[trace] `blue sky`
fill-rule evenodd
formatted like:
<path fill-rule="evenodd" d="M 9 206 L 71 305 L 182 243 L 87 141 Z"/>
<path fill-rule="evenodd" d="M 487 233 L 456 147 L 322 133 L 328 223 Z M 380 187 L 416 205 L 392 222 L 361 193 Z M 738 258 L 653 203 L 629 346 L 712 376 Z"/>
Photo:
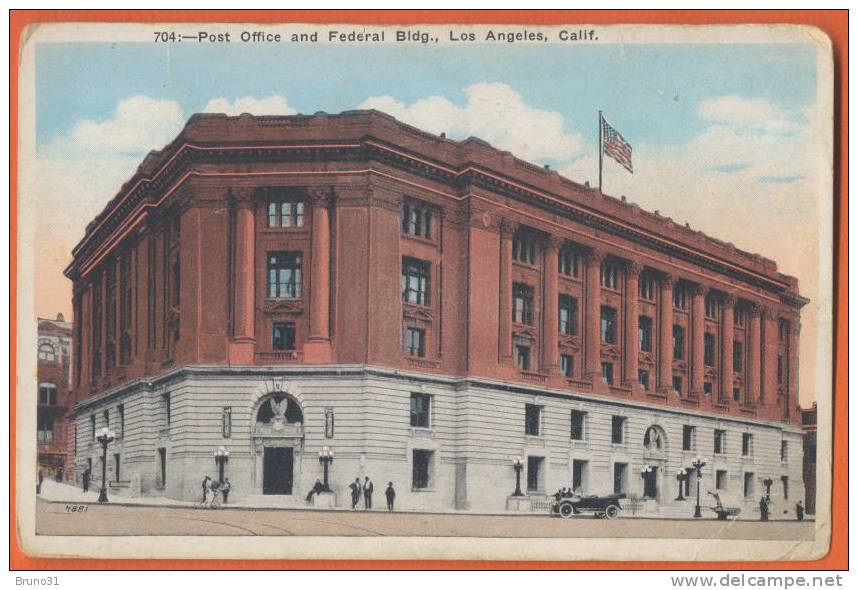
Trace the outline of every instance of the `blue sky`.
<path fill-rule="evenodd" d="M 238 44 L 210 46 L 127 43 L 104 44 L 41 44 L 37 49 L 37 138 L 40 146 L 66 131 L 81 118 L 100 120 L 109 116 L 121 99 L 138 94 L 178 101 L 186 115 L 200 111 L 211 97 L 288 95 L 289 104 L 302 113 L 348 110 L 373 95 L 389 95 L 407 103 L 429 95 L 443 95 L 456 104 L 464 103 L 463 88 L 482 81 L 503 82 L 522 93 L 527 103 L 535 108 L 563 113 L 565 121 L 596 134 L 596 113 L 601 107 L 631 142 L 659 143 L 685 141 L 703 130 L 706 123 L 696 116 L 696 106 L 706 98 L 724 95 L 763 97 L 788 110 L 812 104 L 816 94 L 815 48 L 810 45 L 502 45 L 480 45 L 464 51 L 454 46 L 391 46 L 351 47 L 320 45 L 247 46 Z"/>

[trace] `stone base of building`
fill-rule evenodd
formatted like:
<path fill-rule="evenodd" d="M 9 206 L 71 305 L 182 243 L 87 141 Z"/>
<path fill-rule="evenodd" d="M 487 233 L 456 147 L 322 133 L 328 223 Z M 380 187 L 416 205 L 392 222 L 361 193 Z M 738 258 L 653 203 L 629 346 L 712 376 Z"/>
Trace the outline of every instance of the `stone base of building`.
<path fill-rule="evenodd" d="M 331 509 L 337 507 L 337 496 L 332 492 L 322 492 L 313 496 L 312 501 L 312 506 L 317 509 Z"/>
<path fill-rule="evenodd" d="M 696 410 L 665 407 L 634 400 L 620 401 L 584 391 L 579 394 L 479 380 L 401 373 L 376 367 L 344 366 L 196 367 L 181 368 L 149 383 L 135 383 L 78 404 L 75 473 L 90 467 L 95 489 L 101 476 L 101 448 L 92 438 L 93 415 L 96 429 L 103 427 L 104 410 L 117 417 L 117 405 L 123 404 L 125 425 L 112 424 L 118 435 L 107 451 L 107 476 L 113 496 L 165 497 L 186 502 L 199 501 L 204 477 L 219 478 L 215 453 L 221 446 L 230 452 L 223 474 L 231 481 L 230 504 L 307 508 L 306 495 L 323 475 L 318 453 L 326 446 L 335 454 L 328 473 L 332 494 L 318 496 L 313 507 L 351 508 L 350 483 L 370 477 L 374 483 L 374 504 L 384 506 L 386 489 L 392 483 L 397 511 L 501 513 L 506 512 L 545 512 L 551 496 L 560 488 L 578 488 L 583 494 L 653 496 L 623 515 L 691 519 L 694 501 L 677 501 L 677 471 L 688 469 L 697 455 L 707 458 L 701 482 L 701 502 L 708 506 L 708 491 L 719 492 L 723 503 L 742 507 L 741 518 L 760 518 L 755 509 L 767 484 L 773 500 L 772 518 L 793 517 L 795 501 L 803 497 L 801 430 L 788 424 L 710 414 Z M 522 458 L 521 486 L 528 488 L 524 498 L 512 499 L 516 476 L 510 457 Z M 539 434 L 525 434 L 526 406 L 538 407 Z M 583 430 L 570 437 L 570 414 L 583 415 Z M 724 431 L 721 454 L 713 453 L 714 431 Z M 612 435 L 614 420 L 622 420 L 620 443 Z M 696 480 L 683 493 L 695 497 Z"/>

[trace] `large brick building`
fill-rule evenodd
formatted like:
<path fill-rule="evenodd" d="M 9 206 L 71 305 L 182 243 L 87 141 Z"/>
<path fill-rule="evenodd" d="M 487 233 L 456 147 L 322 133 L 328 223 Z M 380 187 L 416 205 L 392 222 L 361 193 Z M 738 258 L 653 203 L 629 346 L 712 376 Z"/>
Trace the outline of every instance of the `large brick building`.
<path fill-rule="evenodd" d="M 71 411 L 75 401 L 70 387 L 72 359 L 72 323 L 66 321 L 62 314 L 58 314 L 55 319 L 38 318 L 37 333 L 37 450 L 38 468 L 45 477 L 53 477 L 68 478 L 73 476 L 74 460 L 72 456 L 73 450 L 69 440 L 73 434 L 70 424 Z"/>
<path fill-rule="evenodd" d="M 493 148 L 475 137 L 459 142 L 423 132 L 375 111 L 357 111 L 334 115 L 274 117 L 194 115 L 174 142 L 149 156 L 87 230 L 66 273 L 74 281 L 78 463 L 100 460 L 94 433 L 107 423 L 118 435 L 109 452 L 109 476 L 121 491 L 195 499 L 204 474 L 216 474 L 213 452 L 222 445 L 231 452 L 226 469 L 237 500 L 266 495 L 297 505 L 322 471 L 317 455 L 325 445 L 336 453 L 330 480 L 343 506 L 349 481 L 368 474 L 379 484 L 393 480 L 402 509 L 503 510 L 516 484 L 511 456 L 524 462 L 522 487 L 533 497 L 568 485 L 589 493 L 623 492 L 644 497 L 643 511 L 690 516 L 689 501 L 673 499 L 695 491 L 680 480 L 697 454 L 708 458 L 702 486 L 744 503 L 749 514 L 768 482 L 773 500 L 802 498 L 802 436 L 797 413 L 799 296 L 797 279 L 778 273 L 775 262 L 747 252 Z"/>

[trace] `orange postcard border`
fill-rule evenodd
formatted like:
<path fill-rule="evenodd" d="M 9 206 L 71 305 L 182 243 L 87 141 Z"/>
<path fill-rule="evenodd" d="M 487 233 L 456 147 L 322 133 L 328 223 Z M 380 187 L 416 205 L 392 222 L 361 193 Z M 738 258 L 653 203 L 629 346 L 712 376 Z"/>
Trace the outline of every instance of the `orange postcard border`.
<path fill-rule="evenodd" d="M 848 570 L 848 167 L 848 10 L 378 10 L 10 10 L 10 136 L 10 418 L 9 460 L 10 570 L 257 570 L 280 569 L 309 570 L 415 570 L 568 570 Z M 28 25 L 55 22 L 121 23 L 190 22 L 243 22 L 276 23 L 283 22 L 373 24 L 514 24 L 553 25 L 575 23 L 600 24 L 798 24 L 818 27 L 831 38 L 834 56 L 834 234 L 834 255 L 833 462 L 832 535 L 830 552 L 820 560 L 747 562 L 723 561 L 695 562 L 667 561 L 635 562 L 587 561 L 583 562 L 545 561 L 418 560 L 326 560 L 86 559 L 30 557 L 23 552 L 19 544 L 15 506 L 15 457 L 17 273 L 18 73 L 22 35 Z"/>

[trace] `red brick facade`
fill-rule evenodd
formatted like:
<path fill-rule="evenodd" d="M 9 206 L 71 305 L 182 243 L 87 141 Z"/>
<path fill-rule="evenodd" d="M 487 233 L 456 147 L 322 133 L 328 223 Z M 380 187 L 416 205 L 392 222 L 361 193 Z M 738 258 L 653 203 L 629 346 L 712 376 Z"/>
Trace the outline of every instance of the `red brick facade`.
<path fill-rule="evenodd" d="M 173 143 L 147 157 L 138 171 L 88 228 L 66 273 L 74 281 L 75 337 L 75 385 L 85 397 L 184 365 L 365 364 L 451 375 L 470 375 L 767 420 L 797 422 L 799 310 L 804 303 L 796 279 L 779 273 L 773 261 L 751 254 L 562 177 L 473 139 L 458 142 L 424 133 L 377 112 L 363 111 L 336 115 L 273 117 L 195 115 Z"/>
<path fill-rule="evenodd" d="M 38 361 L 37 370 L 38 382 L 36 390 L 38 459 L 39 468 L 45 477 L 53 477 L 58 473 L 67 478 L 73 477 L 73 450 L 69 443 L 69 439 L 72 432 L 70 414 L 75 402 L 70 386 L 72 327 L 59 315 L 56 320 L 38 319 Z"/>

